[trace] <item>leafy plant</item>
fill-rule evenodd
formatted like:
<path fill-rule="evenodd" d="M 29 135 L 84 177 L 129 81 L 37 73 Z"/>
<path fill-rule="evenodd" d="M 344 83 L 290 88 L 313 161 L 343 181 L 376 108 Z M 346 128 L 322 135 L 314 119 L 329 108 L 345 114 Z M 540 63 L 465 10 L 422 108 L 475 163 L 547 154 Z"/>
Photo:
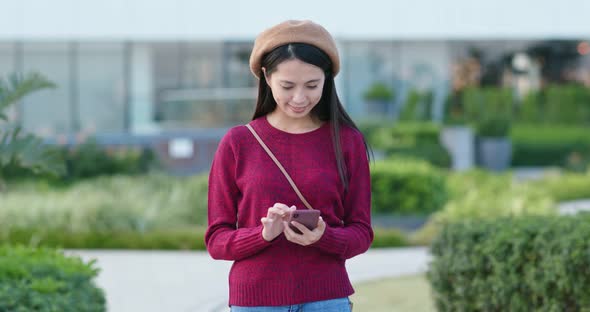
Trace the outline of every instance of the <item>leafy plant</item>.
<path fill-rule="evenodd" d="M 430 121 L 432 112 L 432 104 L 433 96 L 432 91 L 421 91 L 413 89 L 409 93 L 406 101 L 400 113 L 399 119 L 405 121 Z"/>
<path fill-rule="evenodd" d="M 39 74 L 33 73 L 25 76 L 14 74 L 6 80 L 0 79 L 0 123 L 0 127 L 3 133 L 0 136 L 0 178 L 2 175 L 2 168 L 9 166 L 18 166 L 30 169 L 35 173 L 46 172 L 57 174 L 64 171 L 63 164 L 59 162 L 55 152 L 43 145 L 42 140 L 30 134 L 25 134 L 19 126 L 11 124 L 5 111 L 9 107 L 13 105 L 26 96 L 36 91 L 49 88 L 55 88 L 55 84 Z"/>
<path fill-rule="evenodd" d="M 380 82 L 378 82 L 371 85 L 363 95 L 365 100 L 370 101 L 383 101 L 388 102 L 392 100 L 394 96 L 393 92 L 388 86 Z"/>
<path fill-rule="evenodd" d="M 495 138 L 504 138 L 508 137 L 510 133 L 511 123 L 510 119 L 506 117 L 498 116 L 493 116 L 489 118 L 486 118 L 478 124 L 477 129 L 477 133 L 480 137 Z"/>

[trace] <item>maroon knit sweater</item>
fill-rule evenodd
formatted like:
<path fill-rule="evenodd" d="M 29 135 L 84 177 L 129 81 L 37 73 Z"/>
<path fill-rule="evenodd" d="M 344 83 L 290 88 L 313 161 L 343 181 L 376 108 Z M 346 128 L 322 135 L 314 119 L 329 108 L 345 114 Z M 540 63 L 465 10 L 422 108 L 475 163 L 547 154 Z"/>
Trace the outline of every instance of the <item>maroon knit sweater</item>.
<path fill-rule="evenodd" d="M 362 137 L 358 131 L 346 126 L 341 129 L 342 150 L 349 180 L 349 189 L 345 191 L 339 176 L 332 144 L 330 123 L 326 123 L 317 130 L 300 134 L 291 134 L 272 127 L 264 116 L 250 123 L 285 168 L 309 203 L 320 212 L 327 225 L 325 232 L 319 241 L 309 246 L 302 246 L 288 241 L 282 233 L 273 242 L 266 242 L 261 235 L 262 227 L 260 219 L 267 215 L 267 209 L 278 202 L 301 209 L 306 209 L 282 173 L 245 126 L 233 127 L 221 140 L 212 165 L 209 180 L 208 209 L 208 227 L 205 238 L 208 251 L 213 258 L 234 261 L 229 278 L 229 304 L 240 306 L 278 306 L 345 297 L 354 293 L 345 268 L 345 260 L 367 251 L 374 236 L 370 224 L 370 180 L 368 162 Z"/>

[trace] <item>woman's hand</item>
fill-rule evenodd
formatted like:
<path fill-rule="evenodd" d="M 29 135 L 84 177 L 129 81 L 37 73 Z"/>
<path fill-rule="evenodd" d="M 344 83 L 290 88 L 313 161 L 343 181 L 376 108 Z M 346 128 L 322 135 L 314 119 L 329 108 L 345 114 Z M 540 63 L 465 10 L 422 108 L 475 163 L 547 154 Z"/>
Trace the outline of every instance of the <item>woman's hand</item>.
<path fill-rule="evenodd" d="M 318 226 L 314 230 L 310 230 L 302 224 L 295 221 L 291 222 L 296 228 L 300 230 L 302 234 L 297 233 L 289 227 L 288 223 L 284 220 L 284 229 L 283 231 L 287 240 L 300 245 L 305 246 L 310 245 L 316 242 L 323 236 L 326 226 L 326 224 L 321 217 L 319 217 Z"/>
<path fill-rule="evenodd" d="M 287 205 L 280 203 L 275 203 L 272 207 L 268 208 L 267 215 L 266 217 L 260 218 L 263 226 L 262 235 L 265 240 L 269 242 L 273 240 L 283 232 L 284 227 L 284 223 L 287 219 L 291 211 L 293 211 L 297 208 L 294 206 L 288 207 Z"/>

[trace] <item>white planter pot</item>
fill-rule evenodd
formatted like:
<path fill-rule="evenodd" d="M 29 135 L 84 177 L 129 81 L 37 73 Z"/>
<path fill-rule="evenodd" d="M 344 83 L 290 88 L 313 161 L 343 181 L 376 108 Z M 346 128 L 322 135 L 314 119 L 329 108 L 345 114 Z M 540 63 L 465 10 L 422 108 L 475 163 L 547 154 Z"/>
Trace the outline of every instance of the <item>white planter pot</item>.
<path fill-rule="evenodd" d="M 452 169 L 456 171 L 461 171 L 471 169 L 474 165 L 474 134 L 472 128 L 465 126 L 452 126 L 448 127 L 444 127 L 441 131 L 440 138 L 441 143 L 448 151 L 451 157 L 452 165 Z"/>
<path fill-rule="evenodd" d="M 510 139 L 506 138 L 479 138 L 479 154 L 482 166 L 488 169 L 496 171 L 502 171 L 508 169 L 510 166 L 512 154 L 512 147 Z"/>

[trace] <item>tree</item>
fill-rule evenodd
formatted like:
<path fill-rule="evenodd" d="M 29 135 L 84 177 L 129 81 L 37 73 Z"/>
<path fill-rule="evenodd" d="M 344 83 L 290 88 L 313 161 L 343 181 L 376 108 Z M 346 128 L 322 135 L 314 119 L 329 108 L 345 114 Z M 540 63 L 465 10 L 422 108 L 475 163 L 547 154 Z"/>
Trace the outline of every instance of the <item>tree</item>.
<path fill-rule="evenodd" d="M 49 88 L 56 88 L 55 84 L 38 73 L 32 73 L 25 75 L 14 74 L 6 79 L 0 78 L 0 190 L 2 185 L 2 173 L 7 166 L 14 166 L 28 169 L 37 174 L 41 173 L 60 174 L 65 170 L 63 162 L 60 162 L 55 151 L 43 144 L 43 140 L 31 134 L 24 133 L 20 126 L 9 121 L 8 117 L 5 112 L 10 106 L 15 104 L 26 96 L 36 91 Z"/>

